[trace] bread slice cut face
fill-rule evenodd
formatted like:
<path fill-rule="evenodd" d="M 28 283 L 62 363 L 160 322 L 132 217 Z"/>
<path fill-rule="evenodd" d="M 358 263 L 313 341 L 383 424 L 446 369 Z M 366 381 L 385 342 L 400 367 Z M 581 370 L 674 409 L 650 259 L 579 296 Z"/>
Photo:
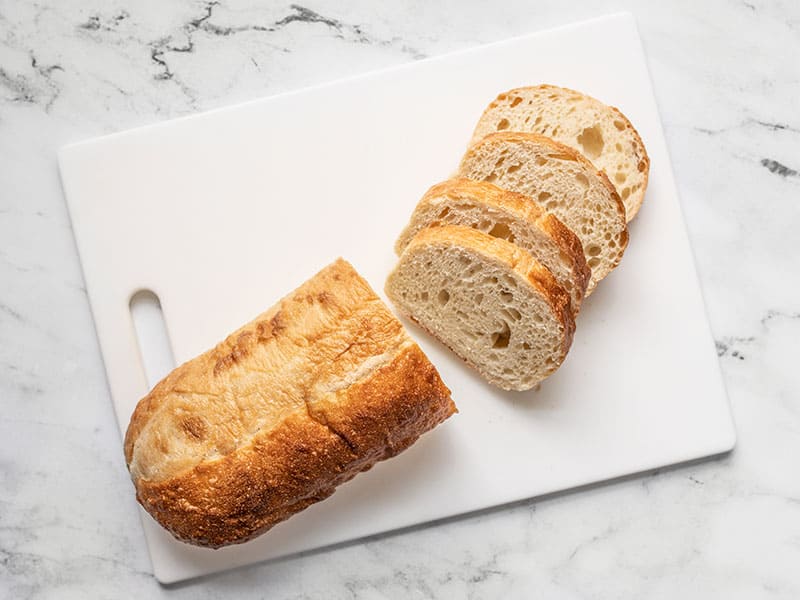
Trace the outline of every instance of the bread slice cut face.
<path fill-rule="evenodd" d="M 512 132 L 488 134 L 469 148 L 462 160 L 458 172 L 459 176 L 479 181 L 487 181 L 504 189 L 523 194 L 530 197 L 575 233 L 581 241 L 586 261 L 592 272 L 587 290 L 587 294 L 619 264 L 628 242 L 628 234 L 623 205 L 615 190 L 606 177 L 578 152 L 549 138 L 536 134 Z"/>
<path fill-rule="evenodd" d="M 423 228 L 411 240 L 402 252 L 398 264 L 387 280 L 385 291 L 396 307 L 441 341 L 481 374 L 488 382 L 506 390 L 526 390 L 533 387 L 556 370 L 562 363 L 571 345 L 575 325 L 568 296 L 547 268 L 515 244 L 469 227 L 458 225 Z"/>
<path fill-rule="evenodd" d="M 541 134 L 552 138 L 580 152 L 594 164 L 597 169 L 604 171 L 624 203 L 627 221 L 632 220 L 641 207 L 647 186 L 650 161 L 641 138 L 628 119 L 616 108 L 605 104 L 594 98 L 573 90 L 549 85 L 540 85 L 513 89 L 498 96 L 486 109 L 480 119 L 473 134 L 472 144 L 491 133 L 498 131 L 515 131 Z"/>
<path fill-rule="evenodd" d="M 512 242 L 532 255 L 552 273 L 558 283 L 570 295 L 572 312 L 577 315 L 587 287 L 591 272 L 587 265 L 579 238 L 553 215 L 548 213 L 529 197 L 502 189 L 485 182 L 478 182 L 462 178 L 455 178 L 432 186 L 416 206 L 409 223 L 396 242 L 395 249 L 399 256 L 417 232 L 427 227 L 451 224 L 471 227 L 495 237 Z"/>

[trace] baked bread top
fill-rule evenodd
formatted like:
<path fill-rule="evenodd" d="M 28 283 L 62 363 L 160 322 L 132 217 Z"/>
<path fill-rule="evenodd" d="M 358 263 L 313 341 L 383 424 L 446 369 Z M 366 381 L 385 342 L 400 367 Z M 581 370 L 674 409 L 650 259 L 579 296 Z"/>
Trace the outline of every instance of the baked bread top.
<path fill-rule="evenodd" d="M 138 403 L 125 437 L 125 456 L 142 505 L 180 540 L 213 547 L 246 541 L 303 508 L 330 495 L 336 486 L 380 460 L 395 455 L 456 410 L 448 391 L 434 368 L 401 325 L 350 264 L 340 259 L 317 274 L 277 304 L 209 351 L 175 369 Z"/>

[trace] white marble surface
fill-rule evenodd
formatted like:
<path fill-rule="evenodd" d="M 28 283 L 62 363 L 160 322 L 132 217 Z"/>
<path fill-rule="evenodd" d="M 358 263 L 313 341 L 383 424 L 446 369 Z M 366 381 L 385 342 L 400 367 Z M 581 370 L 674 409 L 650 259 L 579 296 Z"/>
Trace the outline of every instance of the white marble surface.
<path fill-rule="evenodd" d="M 800 598 L 800 377 L 796 364 L 800 334 L 800 289 L 796 232 L 800 217 L 800 5 L 794 2 L 522 2 L 424 2 L 313 2 L 299 6 L 280 3 L 95 0 L 76 2 L 0 0 L 0 598 L 158 597 L 329 598 L 642 598 Z M 632 10 L 639 22 L 739 435 L 737 451 L 722 459 L 496 510 L 314 554 L 256 566 L 165 589 L 153 579 L 109 397 L 56 166 L 55 149 L 68 142 L 619 10 Z"/>

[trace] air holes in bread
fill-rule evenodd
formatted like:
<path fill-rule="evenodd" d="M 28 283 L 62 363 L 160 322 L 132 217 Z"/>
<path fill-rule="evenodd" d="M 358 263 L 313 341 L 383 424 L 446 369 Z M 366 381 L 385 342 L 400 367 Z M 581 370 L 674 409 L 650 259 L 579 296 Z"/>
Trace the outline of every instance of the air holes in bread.
<path fill-rule="evenodd" d="M 498 131 L 503 131 L 501 130 L 509 129 L 508 128 L 510 124 L 508 119 L 502 118 L 498 123 L 496 127 Z"/>
<path fill-rule="evenodd" d="M 603 152 L 604 142 L 602 132 L 598 124 L 591 127 L 585 128 L 577 138 L 577 140 L 583 151 L 587 155 L 591 158 L 597 158 Z"/>
<path fill-rule="evenodd" d="M 630 186 L 630 192 L 624 202 L 628 222 L 632 219 L 641 205 L 646 185 L 649 162 L 641 140 L 631 124 L 617 109 L 607 106 L 595 99 L 567 89 L 542 86 L 517 88 L 503 95 L 503 102 L 492 102 L 482 116 L 473 134 L 471 144 L 476 144 L 487 135 L 493 132 L 507 133 L 512 132 L 544 135 L 573 148 L 586 156 L 598 171 L 604 171 L 621 196 L 623 187 Z M 618 171 L 626 174 L 626 180 L 621 183 L 615 181 L 614 176 Z M 508 120 L 508 127 L 503 131 L 498 130 L 497 123 L 503 120 Z M 502 181 L 503 175 L 499 173 L 497 181 Z M 632 187 L 637 183 L 641 185 L 638 190 Z M 624 169 L 617 166 L 619 162 L 624 163 Z"/>
<path fill-rule="evenodd" d="M 440 305 L 444 306 L 448 303 L 450 299 L 450 295 L 448 291 L 446 290 L 440 290 L 437 296 L 437 299 Z"/>
<path fill-rule="evenodd" d="M 501 223 L 496 223 L 488 233 L 492 236 L 498 238 L 504 239 L 510 242 L 515 242 L 515 238 L 508 225 Z"/>
<path fill-rule="evenodd" d="M 507 348 L 509 344 L 510 336 L 510 329 L 507 322 L 503 321 L 501 327 L 500 331 L 493 333 L 491 337 L 492 341 L 492 348 L 499 349 Z"/>

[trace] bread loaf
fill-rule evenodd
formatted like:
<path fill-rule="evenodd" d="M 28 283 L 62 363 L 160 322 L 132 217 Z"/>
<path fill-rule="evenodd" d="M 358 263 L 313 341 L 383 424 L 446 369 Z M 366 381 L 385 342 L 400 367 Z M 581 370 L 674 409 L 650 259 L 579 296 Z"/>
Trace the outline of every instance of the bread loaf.
<path fill-rule="evenodd" d="M 573 149 L 540 135 L 514 132 L 502 132 L 486 135 L 468 149 L 460 164 L 458 175 L 479 181 L 488 181 L 502 188 L 529 196 L 554 215 L 580 238 L 587 263 L 592 271 L 587 293 L 591 293 L 596 285 L 615 268 L 620 261 L 628 242 L 628 236 L 624 208 L 614 188 L 603 173 L 596 170 L 590 162 Z"/>
<path fill-rule="evenodd" d="M 396 455 L 457 410 L 436 370 L 392 314 L 350 264 L 341 259 L 328 266 L 273 307 L 208 351 L 174 370 L 138 403 L 125 436 L 125 456 L 141 505 L 178 539 L 197 545 L 215 547 L 244 542 L 333 493 L 336 487 L 380 460 Z"/>
<path fill-rule="evenodd" d="M 559 367 L 570 348 L 575 326 L 568 295 L 558 284 L 550 272 L 528 253 L 514 244 L 469 227 L 452 225 L 421 229 L 401 253 L 398 264 L 387 280 L 385 291 L 398 308 L 449 347 L 491 383 L 507 390 L 525 390 L 533 387 Z"/>
<path fill-rule="evenodd" d="M 577 315 L 586 290 L 591 272 L 587 265 L 580 240 L 553 215 L 548 213 L 529 197 L 504 190 L 486 182 L 478 182 L 462 178 L 456 178 L 445 181 L 430 188 L 417 205 L 407 226 L 398 238 L 395 248 L 398 256 L 418 231 L 426 227 L 450 224 L 469 226 L 488 234 L 514 243 L 531 254 L 551 272 L 560 286 L 570 294 L 573 313 Z"/>
<path fill-rule="evenodd" d="M 647 185 L 650 161 L 641 138 L 628 119 L 618 110 L 580 92 L 550 85 L 515 88 L 499 95 L 487 108 L 481 117 L 473 134 L 472 143 L 476 143 L 487 134 L 497 131 L 518 131 L 545 135 L 569 146 L 583 154 L 600 170 L 604 171 L 624 203 L 627 221 L 632 220 L 641 207 Z"/>

